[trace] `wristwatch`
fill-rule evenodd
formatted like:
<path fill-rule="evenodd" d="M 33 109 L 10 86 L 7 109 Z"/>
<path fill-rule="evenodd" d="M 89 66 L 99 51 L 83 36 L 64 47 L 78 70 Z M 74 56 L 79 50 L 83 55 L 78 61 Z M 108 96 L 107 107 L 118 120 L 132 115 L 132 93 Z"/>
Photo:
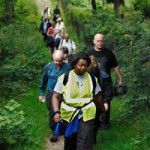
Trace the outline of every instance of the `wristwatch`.
<path fill-rule="evenodd" d="M 55 111 L 54 113 L 53 111 L 53 116 L 58 113 L 60 114 L 60 111 Z"/>

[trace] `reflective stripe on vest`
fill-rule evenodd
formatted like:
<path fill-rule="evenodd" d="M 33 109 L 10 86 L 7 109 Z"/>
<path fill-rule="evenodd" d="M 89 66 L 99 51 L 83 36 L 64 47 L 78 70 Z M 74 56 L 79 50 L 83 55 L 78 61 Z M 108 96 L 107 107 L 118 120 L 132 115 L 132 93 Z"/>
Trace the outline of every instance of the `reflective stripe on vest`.
<path fill-rule="evenodd" d="M 79 111 L 79 109 L 77 108 L 72 107 L 68 105 L 63 102 L 61 104 L 60 110 L 61 114 L 61 118 L 66 121 L 69 122 L 70 122 L 78 115 Z M 87 121 L 95 118 L 96 110 L 96 108 L 94 102 L 89 103 L 87 106 L 86 106 L 82 108 L 81 108 L 83 116 L 83 121 L 85 122 Z"/>
<path fill-rule="evenodd" d="M 84 74 L 84 81 L 83 86 L 81 90 L 79 90 L 78 86 L 75 80 L 75 74 L 73 70 L 71 71 L 70 71 L 67 84 L 65 85 L 63 90 L 64 102 L 62 102 L 60 112 L 61 110 L 61 118 L 69 122 L 71 117 L 72 119 L 78 114 L 78 110 L 74 115 L 74 110 L 75 112 L 77 108 L 81 108 L 83 115 L 83 120 L 86 121 L 90 120 L 95 118 L 96 108 L 94 103 L 92 102 L 93 98 L 93 87 L 92 80 L 89 74 L 87 73 Z M 89 105 L 86 105 L 87 104 Z"/>

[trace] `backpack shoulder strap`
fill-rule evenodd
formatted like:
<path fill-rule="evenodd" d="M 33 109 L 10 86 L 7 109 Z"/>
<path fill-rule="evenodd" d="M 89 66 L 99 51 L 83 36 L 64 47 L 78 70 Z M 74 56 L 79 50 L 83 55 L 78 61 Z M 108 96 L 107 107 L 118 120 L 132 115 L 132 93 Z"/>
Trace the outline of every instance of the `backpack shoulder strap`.
<path fill-rule="evenodd" d="M 95 95 L 96 82 L 96 80 L 94 74 L 90 73 L 89 73 L 91 77 L 93 85 L 93 95 Z"/>
<path fill-rule="evenodd" d="M 63 43 L 63 39 L 61 39 L 59 43 L 58 49 L 59 48 L 61 48 Z"/>
<path fill-rule="evenodd" d="M 62 46 L 64 39 L 61 39 L 60 45 L 61 44 Z"/>
<path fill-rule="evenodd" d="M 93 85 L 93 95 L 95 95 L 96 81 L 95 76 L 93 74 L 89 73 L 91 77 Z M 64 76 L 63 83 L 63 85 L 66 85 L 68 81 L 69 73 L 70 72 L 66 72 Z"/>
<path fill-rule="evenodd" d="M 64 76 L 63 83 L 64 86 L 67 84 L 69 75 L 69 72 L 66 72 Z"/>

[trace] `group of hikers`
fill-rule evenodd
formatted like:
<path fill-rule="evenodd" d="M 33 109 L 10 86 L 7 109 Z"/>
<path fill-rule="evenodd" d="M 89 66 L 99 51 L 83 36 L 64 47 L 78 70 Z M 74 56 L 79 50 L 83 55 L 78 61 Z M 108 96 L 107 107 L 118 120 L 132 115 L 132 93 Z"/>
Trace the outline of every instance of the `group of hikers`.
<path fill-rule="evenodd" d="M 111 101 L 113 98 L 113 85 L 111 77 L 111 70 L 113 69 L 116 74 L 118 78 L 118 84 L 122 85 L 122 78 L 118 63 L 116 58 L 112 51 L 104 47 L 104 35 L 100 33 L 96 33 L 93 39 L 93 47 L 88 51 L 84 52 L 82 51 L 77 53 L 75 43 L 71 40 L 66 32 L 65 25 L 64 28 L 57 28 L 57 24 L 61 18 L 60 17 L 60 10 L 59 14 L 53 18 L 55 26 L 51 26 L 48 19 L 44 18 L 47 17 L 47 13 L 42 19 L 42 24 L 40 28 L 41 29 L 44 41 L 47 42 L 49 38 L 49 34 L 52 35 L 55 40 L 55 45 L 53 49 L 51 47 L 52 57 L 53 60 L 46 65 L 41 79 L 39 101 L 47 102 L 47 107 L 49 111 L 49 126 L 52 131 L 52 136 L 50 139 L 51 142 L 58 142 L 60 134 L 64 136 L 64 150 L 93 150 L 93 144 L 96 144 L 96 137 L 98 130 L 104 129 L 108 129 L 110 126 L 110 117 Z M 57 47 L 56 37 L 62 37 Z M 64 55 L 67 49 L 67 57 Z M 47 93 L 45 98 L 45 92 L 47 88 Z M 66 43 L 70 40 L 70 44 Z M 44 23 L 46 19 L 47 23 Z"/>
<path fill-rule="evenodd" d="M 55 50 L 60 49 L 61 49 L 69 56 L 68 58 L 70 62 L 70 60 L 72 55 L 75 51 L 76 50 L 76 46 L 73 40 L 71 40 L 69 35 L 66 31 L 65 25 L 61 16 L 60 10 L 57 5 L 53 12 L 53 17 L 49 17 L 51 16 L 49 10 L 50 12 L 49 7 L 46 7 L 46 8 L 43 13 L 41 20 L 40 28 L 39 29 L 42 34 L 43 38 L 44 41 L 47 47 L 49 47 L 50 50 L 52 54 L 53 54 Z"/>

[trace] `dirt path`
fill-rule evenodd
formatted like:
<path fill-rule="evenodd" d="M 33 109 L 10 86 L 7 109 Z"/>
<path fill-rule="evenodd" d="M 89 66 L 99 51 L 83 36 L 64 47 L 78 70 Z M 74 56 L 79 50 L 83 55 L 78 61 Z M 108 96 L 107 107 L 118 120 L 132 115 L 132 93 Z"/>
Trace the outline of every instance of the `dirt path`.
<path fill-rule="evenodd" d="M 51 8 L 51 2 L 48 0 L 36 0 L 38 8 L 39 8 L 39 14 L 43 15 L 42 14 L 44 9 L 47 7 Z"/>
<path fill-rule="evenodd" d="M 45 139 L 45 144 L 46 142 L 45 146 L 45 150 L 63 150 L 64 148 L 64 138 L 63 137 L 59 137 L 59 138 L 58 142 L 54 143 L 51 143 L 49 139 L 51 137 L 49 137 Z M 39 14 L 41 14 L 42 16 L 43 10 L 47 7 L 49 7 L 51 10 L 52 13 L 51 4 L 50 0 L 36 0 L 38 8 L 39 8 Z"/>
<path fill-rule="evenodd" d="M 48 140 L 50 139 L 46 139 L 46 145 L 45 150 L 64 150 L 64 138 L 62 136 L 58 138 L 60 139 L 57 141 L 58 142 L 52 143 Z"/>

